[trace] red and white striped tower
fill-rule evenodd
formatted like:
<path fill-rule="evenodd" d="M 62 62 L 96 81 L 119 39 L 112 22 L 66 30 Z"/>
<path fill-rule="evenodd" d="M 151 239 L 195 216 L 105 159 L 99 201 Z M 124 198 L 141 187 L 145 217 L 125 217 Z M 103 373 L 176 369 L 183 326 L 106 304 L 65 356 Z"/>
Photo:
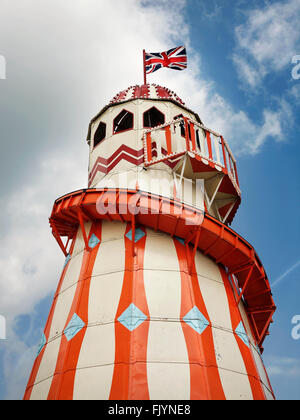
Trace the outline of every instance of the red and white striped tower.
<path fill-rule="evenodd" d="M 226 142 L 221 135 L 205 127 L 198 115 L 186 107 L 175 93 L 161 86 L 145 84 L 131 87 L 120 93 L 91 120 L 87 138 L 90 150 L 88 188 L 70 193 L 56 200 L 50 219 L 53 234 L 66 257 L 65 263 L 24 398 L 29 399 L 108 399 L 122 400 L 135 399 L 275 399 L 261 356 L 262 348 L 275 308 L 268 279 L 260 260 L 252 246 L 229 226 L 240 203 L 240 192 L 235 159 Z"/>

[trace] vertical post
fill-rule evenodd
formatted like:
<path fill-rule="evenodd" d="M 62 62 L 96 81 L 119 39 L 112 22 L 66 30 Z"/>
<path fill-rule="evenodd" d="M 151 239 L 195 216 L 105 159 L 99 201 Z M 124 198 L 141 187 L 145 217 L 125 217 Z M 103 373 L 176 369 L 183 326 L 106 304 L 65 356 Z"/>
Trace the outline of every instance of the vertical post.
<path fill-rule="evenodd" d="M 247 286 L 253 271 L 254 267 L 254 265 L 253 265 L 249 268 L 249 272 L 246 279 L 243 287 L 239 295 L 237 302 L 237 306 L 238 306 L 242 298 Z"/>
<path fill-rule="evenodd" d="M 228 170 L 226 156 L 224 141 L 223 137 L 221 136 L 222 149 L 223 153 L 223 158 L 225 167 L 225 171 L 228 172 Z"/>
<path fill-rule="evenodd" d="M 146 79 L 146 71 L 145 56 L 145 50 L 143 50 L 143 64 L 144 80 L 144 85 L 145 85 L 147 84 Z"/>
<path fill-rule="evenodd" d="M 171 134 L 170 125 L 169 125 L 165 127 L 165 134 L 166 138 L 167 150 L 168 155 L 170 155 L 172 152 L 172 147 Z"/>
<path fill-rule="evenodd" d="M 208 149 L 209 155 L 209 159 L 211 160 L 213 159 L 212 152 L 212 148 L 211 139 L 209 131 L 206 131 L 206 137 Z"/>
<path fill-rule="evenodd" d="M 196 147 L 195 134 L 195 130 L 194 125 L 191 121 L 189 124 L 190 124 L 190 130 L 192 145 L 193 151 L 196 151 Z"/>
<path fill-rule="evenodd" d="M 59 234 L 55 225 L 53 225 L 52 228 L 53 235 L 55 238 L 58 244 L 63 252 L 65 256 L 66 258 L 68 254 L 66 248 L 63 243 L 61 239 Z"/>
<path fill-rule="evenodd" d="M 152 145 L 151 132 L 148 132 L 146 135 L 147 154 L 147 161 L 149 164 L 152 160 Z"/>
<path fill-rule="evenodd" d="M 187 118 L 183 117 L 185 129 L 185 133 L 186 145 L 187 151 L 190 151 L 190 138 L 189 134 L 190 134 L 189 124 Z"/>
<path fill-rule="evenodd" d="M 238 177 L 237 170 L 236 162 L 234 162 L 234 165 L 235 177 L 238 187 L 239 185 L 239 181 Z"/>
<path fill-rule="evenodd" d="M 194 248 L 192 256 L 192 260 L 196 259 L 195 258 L 196 253 L 199 241 L 201 230 L 201 225 L 197 232 L 196 239 L 194 244 Z"/>
<path fill-rule="evenodd" d="M 91 249 L 88 244 L 88 240 L 85 229 L 82 215 L 81 210 L 82 209 L 78 208 L 77 212 L 80 225 L 82 231 L 83 237 L 85 244 L 85 249 L 88 251 L 92 250 Z"/>

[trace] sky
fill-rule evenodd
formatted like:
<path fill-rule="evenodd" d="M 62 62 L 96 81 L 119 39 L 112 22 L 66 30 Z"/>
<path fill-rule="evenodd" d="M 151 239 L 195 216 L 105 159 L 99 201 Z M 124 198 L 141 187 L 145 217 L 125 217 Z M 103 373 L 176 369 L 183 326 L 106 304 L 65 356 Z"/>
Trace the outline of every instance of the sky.
<path fill-rule="evenodd" d="M 299 112 L 300 108 L 300 60 L 300 0 L 273 1 L 215 0 L 30 0 L 1 0 L 0 27 L 0 209 L 0 315 L 6 319 L 6 340 L 0 338 L 0 400 L 22 399 L 64 261 L 64 257 L 51 234 L 48 221 L 54 200 L 65 193 L 87 186 L 88 148 L 85 141 L 89 121 L 119 91 L 143 82 L 142 51 L 157 52 L 185 44 L 188 56 L 188 68 L 181 72 L 165 69 L 148 76 L 148 82 L 166 86 L 177 93 L 191 109 L 198 113 L 205 125 L 221 133 L 228 142 L 236 157 L 243 201 L 231 226 L 254 246 L 264 265 L 273 289 L 273 297 L 277 308 L 269 336 L 265 340 L 263 357 L 277 399 L 300 399 L 300 340 L 293 330 L 300 308 L 299 198 L 300 174 Z"/>

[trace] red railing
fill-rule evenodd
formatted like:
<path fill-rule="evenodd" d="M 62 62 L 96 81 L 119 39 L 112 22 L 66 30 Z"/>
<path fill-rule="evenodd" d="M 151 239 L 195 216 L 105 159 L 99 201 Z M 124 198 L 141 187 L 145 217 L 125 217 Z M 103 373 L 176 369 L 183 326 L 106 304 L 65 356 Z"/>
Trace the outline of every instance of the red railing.
<path fill-rule="evenodd" d="M 236 161 L 227 143 L 221 135 L 191 119 L 184 117 L 148 130 L 145 130 L 144 135 L 145 166 L 149 166 L 170 159 L 174 159 L 189 152 L 190 156 L 198 155 L 204 163 L 211 164 L 228 175 L 239 190 L 239 185 L 236 165 Z M 154 157 L 153 150 L 153 142 L 156 146 L 156 152 Z"/>

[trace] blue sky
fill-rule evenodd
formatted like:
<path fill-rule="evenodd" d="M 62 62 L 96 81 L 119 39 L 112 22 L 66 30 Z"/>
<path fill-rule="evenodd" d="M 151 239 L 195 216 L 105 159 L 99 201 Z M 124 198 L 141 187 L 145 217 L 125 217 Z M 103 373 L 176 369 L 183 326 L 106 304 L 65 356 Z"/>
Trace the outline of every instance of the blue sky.
<path fill-rule="evenodd" d="M 0 291 L 0 313 L 7 318 L 7 340 L 0 340 L 0 399 L 21 399 L 31 369 L 40 335 L 46 321 L 53 295 L 63 263 L 63 257 L 51 235 L 47 221 L 54 199 L 67 192 L 86 186 L 88 150 L 84 141 L 89 119 L 120 90 L 142 81 L 141 50 L 162 51 L 183 43 L 187 46 L 189 64 L 187 70 L 180 72 L 164 69 L 148 77 L 148 81 L 169 87 L 181 96 L 188 106 L 198 113 L 207 126 L 223 133 L 236 155 L 243 200 L 232 226 L 255 247 L 274 286 L 273 295 L 278 309 L 265 344 L 264 358 L 277 399 L 300 399 L 300 341 L 292 338 L 292 317 L 300 313 L 299 217 L 300 155 L 299 133 L 300 79 L 292 78 L 292 57 L 300 54 L 300 1 L 235 1 L 167 0 L 154 2 L 129 0 L 112 2 L 91 0 L 51 1 L 26 0 L 16 9 L 15 0 L 4 0 L 0 20 L 0 54 L 7 59 L 7 80 L 0 80 L 1 178 L 3 183 L 0 199 L 3 216 L 0 222 Z M 13 29 L 17 24 L 20 29 L 18 36 Z"/>

